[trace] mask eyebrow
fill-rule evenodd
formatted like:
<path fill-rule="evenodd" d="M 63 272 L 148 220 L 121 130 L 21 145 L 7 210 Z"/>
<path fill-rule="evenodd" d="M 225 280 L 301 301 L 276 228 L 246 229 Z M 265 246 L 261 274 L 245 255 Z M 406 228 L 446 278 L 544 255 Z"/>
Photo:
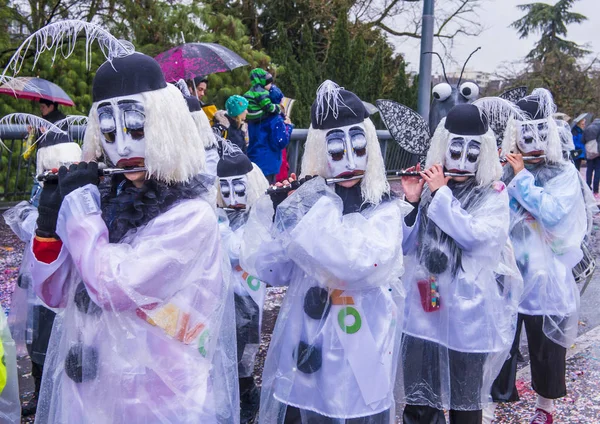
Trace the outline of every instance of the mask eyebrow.
<path fill-rule="evenodd" d="M 107 106 L 111 106 L 111 103 L 107 102 L 102 102 L 104 103 L 100 103 L 98 106 L 98 108 L 102 108 Z"/>
<path fill-rule="evenodd" d="M 329 131 L 326 135 L 326 138 L 335 137 L 343 137 L 345 133 L 344 132 L 344 131 L 337 129 Z"/>
<path fill-rule="evenodd" d="M 464 142 L 465 140 L 465 138 L 463 137 L 454 137 L 449 141 L 453 142 L 457 142 L 461 141 Z"/>
<path fill-rule="evenodd" d="M 117 102 L 118 105 L 127 104 L 135 104 L 140 102 L 136 100 L 125 99 Z"/>
<path fill-rule="evenodd" d="M 359 127 L 351 127 L 349 130 L 350 133 L 354 132 L 358 132 L 363 133 L 365 132 L 363 128 Z"/>

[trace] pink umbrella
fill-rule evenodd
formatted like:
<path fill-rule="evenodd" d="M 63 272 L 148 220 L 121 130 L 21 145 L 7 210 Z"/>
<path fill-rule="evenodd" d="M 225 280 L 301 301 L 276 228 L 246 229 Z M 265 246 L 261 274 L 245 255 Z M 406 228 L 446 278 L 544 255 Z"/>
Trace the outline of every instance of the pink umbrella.
<path fill-rule="evenodd" d="M 215 43 L 186 43 L 166 51 L 155 57 L 165 75 L 168 82 L 176 81 L 182 78 L 187 80 L 202 75 L 214 74 L 218 72 L 227 72 L 239 67 L 248 65 L 248 63 L 238 55 L 227 48 Z"/>
<path fill-rule="evenodd" d="M 0 94 L 5 94 L 13 96 L 16 98 L 30 100 L 38 100 L 42 99 L 46 100 L 67 106 L 74 106 L 74 103 L 61 87 L 47 80 L 35 77 L 18 77 L 12 79 L 0 86 Z"/>
<path fill-rule="evenodd" d="M 186 43 L 162 53 L 155 57 L 161 68 L 168 82 L 176 81 L 180 79 L 191 79 L 198 76 L 221 72 L 227 72 L 239 67 L 248 65 L 248 62 L 232 51 L 218 44 L 212 43 Z"/>

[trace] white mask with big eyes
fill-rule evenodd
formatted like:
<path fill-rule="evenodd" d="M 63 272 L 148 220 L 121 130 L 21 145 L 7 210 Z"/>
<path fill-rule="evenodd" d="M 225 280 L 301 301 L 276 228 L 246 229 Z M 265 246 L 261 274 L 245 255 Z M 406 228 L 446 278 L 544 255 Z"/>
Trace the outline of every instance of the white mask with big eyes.
<path fill-rule="evenodd" d="M 113 98 L 100 102 L 97 109 L 103 149 L 111 165 L 123 168 L 128 167 L 143 166 L 145 157 L 145 112 L 142 94 Z"/>
<path fill-rule="evenodd" d="M 220 191 L 226 207 L 233 208 L 241 208 L 246 206 L 247 202 L 248 179 L 247 175 L 242 175 L 238 176 L 226 177 L 219 178 L 220 187 Z"/>
<path fill-rule="evenodd" d="M 332 129 L 327 131 L 326 135 L 327 153 L 327 174 L 325 178 L 342 177 L 365 173 L 367 164 L 367 143 L 365 127 L 362 123 Z"/>
<path fill-rule="evenodd" d="M 524 121 L 518 121 L 518 134 L 517 144 L 518 148 L 523 154 L 542 153 L 547 149 L 548 141 L 548 133 L 549 131 L 547 119 L 538 119 L 540 120 Z"/>
<path fill-rule="evenodd" d="M 476 173 L 480 158 L 481 140 L 481 136 L 467 136 L 452 134 L 451 133 L 448 142 L 448 147 L 446 153 L 444 166 L 448 172 L 469 173 Z"/>

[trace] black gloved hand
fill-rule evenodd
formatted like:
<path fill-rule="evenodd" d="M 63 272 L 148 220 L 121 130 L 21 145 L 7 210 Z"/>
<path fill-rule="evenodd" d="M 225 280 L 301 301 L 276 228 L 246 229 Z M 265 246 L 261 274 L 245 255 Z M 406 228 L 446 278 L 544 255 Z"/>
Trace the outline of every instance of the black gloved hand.
<path fill-rule="evenodd" d="M 289 186 L 278 187 L 280 188 L 274 192 L 270 193 L 270 196 L 273 203 L 274 210 L 273 221 L 278 207 L 288 196 L 290 192 L 298 189 L 301 185 L 310 180 L 315 176 L 306 176 L 299 180 L 292 180 Z"/>
<path fill-rule="evenodd" d="M 37 225 L 36 233 L 38 236 L 47 238 L 56 237 L 56 224 L 62 200 L 57 182 L 55 181 L 47 181 L 44 185 L 39 199 Z"/>
<path fill-rule="evenodd" d="M 80 162 L 77 164 L 71 164 L 68 170 L 64 165 L 60 168 L 58 173 L 59 177 L 59 185 L 61 198 L 63 198 L 76 189 L 90 184 L 99 185 L 98 164 L 95 162 Z"/>

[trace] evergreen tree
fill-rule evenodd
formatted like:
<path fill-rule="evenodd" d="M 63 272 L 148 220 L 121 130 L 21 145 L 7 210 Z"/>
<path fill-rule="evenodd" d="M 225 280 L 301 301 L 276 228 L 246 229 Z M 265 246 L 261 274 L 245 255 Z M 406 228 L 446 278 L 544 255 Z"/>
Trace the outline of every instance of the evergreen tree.
<path fill-rule="evenodd" d="M 587 20 L 587 16 L 569 11 L 577 0 L 559 0 L 553 5 L 542 3 L 533 3 L 516 6 L 527 14 L 510 25 L 518 31 L 520 38 L 527 38 L 531 33 L 538 32 L 541 34 L 541 38 L 536 44 L 534 49 L 529 52 L 527 59 L 542 60 L 553 51 L 577 58 L 583 56 L 589 52 L 581 47 L 576 43 L 562 38 L 567 35 L 567 25 L 574 23 L 580 23 Z"/>
<path fill-rule="evenodd" d="M 325 70 L 325 78 L 332 80 L 341 86 L 350 87 L 354 81 L 354 71 L 356 64 L 352 62 L 351 51 L 351 42 L 348 18 L 346 9 L 342 9 L 339 14 L 334 29 L 333 34 L 328 52 Z"/>

